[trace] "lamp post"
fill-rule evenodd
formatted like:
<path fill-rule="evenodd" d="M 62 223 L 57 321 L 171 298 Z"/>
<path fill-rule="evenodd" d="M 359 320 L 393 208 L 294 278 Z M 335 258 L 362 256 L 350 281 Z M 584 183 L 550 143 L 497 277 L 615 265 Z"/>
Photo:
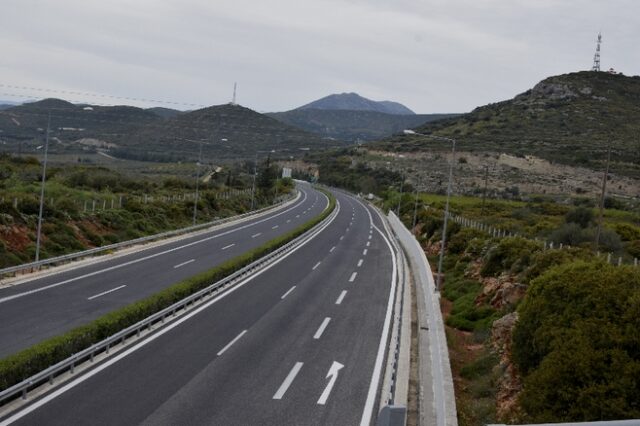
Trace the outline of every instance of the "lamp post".
<path fill-rule="evenodd" d="M 255 199 L 256 180 L 257 174 L 257 170 L 258 154 L 261 153 L 275 153 L 276 151 L 272 149 L 273 150 L 259 150 L 255 152 L 254 167 L 254 171 L 252 184 L 251 199 L 251 206 L 250 210 L 252 211 L 254 209 Z"/>
<path fill-rule="evenodd" d="M 202 149 L 206 139 L 204 140 L 194 140 L 183 138 L 176 138 L 176 139 L 199 144 L 199 153 L 198 160 L 196 164 L 196 177 L 195 196 L 193 212 L 193 217 L 192 221 L 193 225 L 196 225 L 197 215 L 197 208 L 199 197 L 199 190 L 200 168 L 202 160 Z"/>
<path fill-rule="evenodd" d="M 39 260 L 41 241 L 41 232 L 43 215 L 44 195 L 45 189 L 46 173 L 48 153 L 49 136 L 50 130 L 51 115 L 49 112 L 47 126 L 44 149 L 44 154 L 42 174 L 40 197 L 37 230 L 36 250 L 35 257 L 35 261 L 38 262 Z"/>
<path fill-rule="evenodd" d="M 441 247 L 438 265 L 438 277 L 436 291 L 440 291 L 442 283 L 442 272 L 446 239 L 446 235 L 448 220 L 450 199 L 452 187 L 453 170 L 455 158 L 455 153 L 456 141 L 455 139 L 438 136 L 419 133 L 412 130 L 404 130 L 404 133 L 408 135 L 415 135 L 452 143 L 452 155 L 449 170 L 446 201 L 445 208 Z"/>

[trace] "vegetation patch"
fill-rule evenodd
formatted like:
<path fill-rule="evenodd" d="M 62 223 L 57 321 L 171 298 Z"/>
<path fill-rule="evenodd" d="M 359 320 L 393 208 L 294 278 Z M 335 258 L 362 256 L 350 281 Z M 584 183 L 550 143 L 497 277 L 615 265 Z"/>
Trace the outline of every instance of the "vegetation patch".
<path fill-rule="evenodd" d="M 325 192 L 330 201 L 329 206 L 322 214 L 293 230 L 241 255 L 227 261 L 209 270 L 182 281 L 147 298 L 112 312 L 97 319 L 86 325 L 74 329 L 60 336 L 49 339 L 21 352 L 0 360 L 0 390 L 8 388 L 61 361 L 78 352 L 83 350 L 165 308 L 233 273 L 257 259 L 275 250 L 307 231 L 322 221 L 334 210 L 336 203 L 335 198 L 329 193 Z"/>

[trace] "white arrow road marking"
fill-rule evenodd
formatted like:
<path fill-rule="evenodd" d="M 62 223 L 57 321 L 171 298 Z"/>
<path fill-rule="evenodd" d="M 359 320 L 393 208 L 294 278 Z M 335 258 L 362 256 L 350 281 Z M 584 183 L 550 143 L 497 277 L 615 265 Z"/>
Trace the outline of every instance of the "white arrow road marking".
<path fill-rule="evenodd" d="M 289 289 L 286 293 L 281 296 L 281 299 L 283 299 L 293 291 L 296 287 L 295 284 L 293 287 Z"/>
<path fill-rule="evenodd" d="M 248 331 L 246 330 L 244 330 L 229 343 L 222 349 L 217 353 L 217 357 L 221 355 L 228 349 L 238 340 Z"/>
<path fill-rule="evenodd" d="M 331 319 L 330 317 L 326 317 L 314 335 L 313 338 L 317 340 L 318 339 L 319 339 L 328 325 Z"/>
<path fill-rule="evenodd" d="M 103 292 L 87 298 L 87 300 L 92 300 L 98 297 L 105 295 L 123 288 L 127 286 L 126 285 L 122 285 L 120 286 Z"/>
<path fill-rule="evenodd" d="M 183 262 L 174 266 L 173 268 L 176 269 L 180 267 L 184 266 L 195 261 L 195 259 L 190 259 L 190 260 Z"/>
<path fill-rule="evenodd" d="M 338 376 L 339 370 L 345 366 L 335 361 L 334 361 L 326 377 L 327 378 L 331 377 L 330 381 L 325 388 L 322 394 L 317 402 L 317 404 L 321 405 L 325 405 L 328 398 L 334 386 Z"/>
<path fill-rule="evenodd" d="M 355 279 L 357 275 L 357 272 L 353 272 L 349 279 L 349 282 L 354 282 Z"/>
<path fill-rule="evenodd" d="M 303 365 L 303 362 L 297 362 L 289 373 L 280 387 L 274 395 L 272 399 L 281 399 L 284 395 L 299 372 Z"/>
<path fill-rule="evenodd" d="M 342 302 L 347 293 L 347 290 L 343 290 L 339 296 L 335 303 L 336 305 L 340 305 Z"/>

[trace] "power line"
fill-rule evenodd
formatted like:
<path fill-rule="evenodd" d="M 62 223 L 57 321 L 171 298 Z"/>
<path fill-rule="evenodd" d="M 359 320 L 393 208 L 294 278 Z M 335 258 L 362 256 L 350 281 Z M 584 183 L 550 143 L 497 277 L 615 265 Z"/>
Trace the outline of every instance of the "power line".
<path fill-rule="evenodd" d="M 115 99 L 139 102 L 164 104 L 173 105 L 179 105 L 193 107 L 206 107 L 206 105 L 201 104 L 162 100 L 142 98 L 122 96 L 104 94 L 85 92 L 44 88 L 5 84 L 0 83 L 0 87 L 9 88 L 7 89 L 23 90 L 52 93 L 76 96 L 85 96 L 97 98 Z"/>

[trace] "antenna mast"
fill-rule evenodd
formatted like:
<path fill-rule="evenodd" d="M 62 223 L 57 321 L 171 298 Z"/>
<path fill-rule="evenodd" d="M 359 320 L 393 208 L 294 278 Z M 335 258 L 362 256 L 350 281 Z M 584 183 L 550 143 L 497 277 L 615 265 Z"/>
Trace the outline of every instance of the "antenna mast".
<path fill-rule="evenodd" d="M 601 70 L 600 67 L 600 53 L 602 40 L 602 36 L 600 32 L 598 35 L 597 42 L 596 52 L 595 52 L 593 65 L 592 70 L 593 71 L 599 72 Z"/>
<path fill-rule="evenodd" d="M 233 105 L 237 105 L 236 100 L 236 94 L 237 84 L 238 83 L 234 82 L 233 96 L 231 104 Z"/>

